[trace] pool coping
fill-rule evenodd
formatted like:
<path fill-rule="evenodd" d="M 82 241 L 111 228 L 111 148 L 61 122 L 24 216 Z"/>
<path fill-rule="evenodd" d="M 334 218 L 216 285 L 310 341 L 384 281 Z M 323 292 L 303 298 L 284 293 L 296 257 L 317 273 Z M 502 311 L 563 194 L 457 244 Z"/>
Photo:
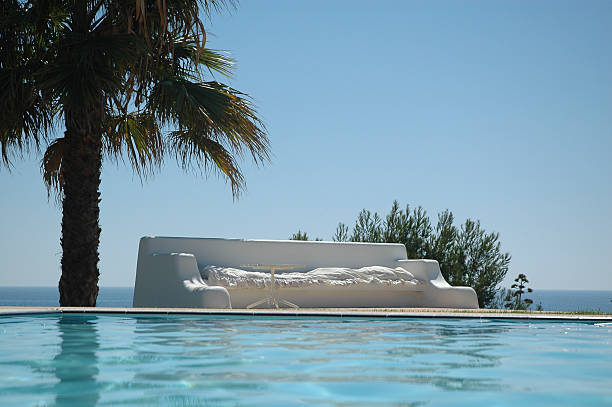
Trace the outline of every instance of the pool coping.
<path fill-rule="evenodd" d="M 56 314 L 60 313 L 73 314 L 87 313 L 112 314 L 198 315 L 235 316 L 295 317 L 330 317 L 353 318 L 443 318 L 474 319 L 544 320 L 612 322 L 612 315 L 571 314 L 571 313 L 539 311 L 519 311 L 482 309 L 470 310 L 461 309 L 411 308 L 347 308 L 293 309 L 207 309 L 181 308 L 123 308 L 100 307 L 34 307 L 12 306 L 0 306 L 0 316 L 8 316 L 42 314 Z"/>

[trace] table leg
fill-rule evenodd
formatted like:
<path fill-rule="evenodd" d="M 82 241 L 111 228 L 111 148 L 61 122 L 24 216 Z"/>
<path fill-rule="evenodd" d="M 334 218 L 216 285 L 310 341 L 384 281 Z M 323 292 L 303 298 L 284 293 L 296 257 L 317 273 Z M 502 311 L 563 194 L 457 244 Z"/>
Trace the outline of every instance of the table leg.
<path fill-rule="evenodd" d="M 270 270 L 271 274 L 270 281 L 271 285 L 270 286 L 270 293 L 271 305 L 274 305 L 277 309 L 279 308 L 278 301 L 275 294 L 275 270 L 276 269 L 272 268 Z"/>
<path fill-rule="evenodd" d="M 283 299 L 280 299 L 277 301 L 283 304 L 287 305 L 293 308 L 299 308 L 299 306 L 295 304 Z M 278 306 L 277 307 L 278 309 Z"/>
<path fill-rule="evenodd" d="M 272 307 L 278 309 L 280 308 L 279 303 L 286 305 L 293 308 L 299 308 L 299 306 L 295 304 L 283 299 L 277 298 L 275 288 L 275 269 L 271 267 L 270 272 L 270 279 L 269 296 L 253 303 L 247 306 L 247 310 L 248 309 L 255 307 L 266 302 Z"/>
<path fill-rule="evenodd" d="M 253 303 L 249 305 L 247 305 L 247 309 L 249 309 L 257 306 L 265 302 L 269 302 L 271 300 L 270 297 L 266 297 L 266 298 L 260 300 Z"/>

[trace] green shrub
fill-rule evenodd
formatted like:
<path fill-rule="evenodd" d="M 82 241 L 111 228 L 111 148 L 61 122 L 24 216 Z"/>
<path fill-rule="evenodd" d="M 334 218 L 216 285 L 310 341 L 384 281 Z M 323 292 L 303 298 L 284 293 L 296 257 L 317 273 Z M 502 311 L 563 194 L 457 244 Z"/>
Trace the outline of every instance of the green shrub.
<path fill-rule="evenodd" d="M 294 240 L 309 241 L 308 236 L 306 232 L 302 232 L 301 230 L 298 230 L 298 232 L 293 234 L 289 239 L 290 240 Z"/>
<path fill-rule="evenodd" d="M 438 214 L 437 224 L 433 226 L 426 211 L 421 207 L 410 210 L 409 205 L 404 209 L 400 208 L 398 202 L 394 201 L 389 214 L 383 219 L 377 214 L 364 209 L 360 212 L 352 230 L 340 222 L 333 237 L 333 241 L 374 242 L 403 243 L 406 247 L 407 255 L 409 259 L 433 259 L 438 261 L 444 278 L 452 285 L 472 286 L 477 293 L 480 307 L 485 307 L 492 303 L 498 290 L 498 286 L 507 274 L 511 257 L 509 253 L 502 252 L 498 233 L 485 233 L 479 222 L 468 219 L 459 227 L 455 226 L 453 213 L 447 210 Z"/>
<path fill-rule="evenodd" d="M 290 240 L 295 240 L 308 241 L 309 239 L 307 233 L 300 230 L 298 230 L 298 232 L 293 234 L 289 239 Z M 315 241 L 321 241 L 323 240 L 317 237 L 313 240 Z"/>

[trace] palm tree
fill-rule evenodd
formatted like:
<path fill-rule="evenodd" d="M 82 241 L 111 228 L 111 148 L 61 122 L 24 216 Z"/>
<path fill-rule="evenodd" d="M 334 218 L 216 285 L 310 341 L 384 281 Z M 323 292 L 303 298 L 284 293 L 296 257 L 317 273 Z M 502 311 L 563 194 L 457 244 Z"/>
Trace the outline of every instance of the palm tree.
<path fill-rule="evenodd" d="M 205 47 L 206 33 L 199 14 L 208 15 L 234 3 L 218 0 L 0 0 L 0 151 L 4 164 L 10 168 L 12 157 L 47 143 L 57 127 L 65 128 L 63 136 L 49 142 L 40 167 L 50 192 L 57 191 L 62 204 L 62 273 L 59 284 L 61 306 L 95 306 L 98 292 L 100 172 L 103 158 L 122 159 L 125 155 L 140 177 L 155 172 L 168 154 L 176 158 L 183 168 L 217 171 L 230 181 L 234 197 L 243 189 L 244 180 L 236 160 L 247 154 L 258 164 L 269 160 L 269 144 L 265 129 L 246 95 L 215 80 L 205 80 L 205 74 L 229 76 L 233 61 L 222 53 Z"/>

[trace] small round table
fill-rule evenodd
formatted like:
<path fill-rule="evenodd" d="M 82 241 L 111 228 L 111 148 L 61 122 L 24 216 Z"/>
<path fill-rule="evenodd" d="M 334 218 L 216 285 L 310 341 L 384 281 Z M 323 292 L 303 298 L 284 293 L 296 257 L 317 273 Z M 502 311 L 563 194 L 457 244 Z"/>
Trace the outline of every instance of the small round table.
<path fill-rule="evenodd" d="M 278 298 L 275 291 L 275 270 L 291 270 L 297 268 L 306 267 L 302 265 L 290 264 L 247 264 L 245 265 L 241 265 L 241 267 L 249 268 L 255 270 L 270 270 L 270 292 L 268 296 L 247 306 L 247 310 L 266 302 L 270 305 L 279 308 L 279 303 L 286 305 L 293 308 L 299 308 L 299 306 L 286 300 Z"/>

